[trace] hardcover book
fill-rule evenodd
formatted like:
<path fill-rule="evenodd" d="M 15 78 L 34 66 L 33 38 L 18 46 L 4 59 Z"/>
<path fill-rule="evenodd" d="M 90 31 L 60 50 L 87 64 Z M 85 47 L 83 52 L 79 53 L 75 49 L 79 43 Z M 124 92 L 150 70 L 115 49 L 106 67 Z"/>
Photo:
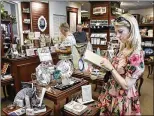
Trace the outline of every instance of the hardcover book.
<path fill-rule="evenodd" d="M 85 54 L 84 55 L 84 60 L 89 62 L 95 65 L 105 69 L 105 70 L 109 70 L 107 69 L 104 67 L 103 68 L 101 64 L 102 60 L 103 57 L 98 55 L 94 53 L 89 50 L 86 50 Z"/>
<path fill-rule="evenodd" d="M 77 115 L 81 115 L 85 112 L 87 111 L 88 107 L 85 105 L 83 105 L 74 101 L 73 101 L 69 102 L 69 103 L 64 105 L 64 109 L 69 111 Z"/>

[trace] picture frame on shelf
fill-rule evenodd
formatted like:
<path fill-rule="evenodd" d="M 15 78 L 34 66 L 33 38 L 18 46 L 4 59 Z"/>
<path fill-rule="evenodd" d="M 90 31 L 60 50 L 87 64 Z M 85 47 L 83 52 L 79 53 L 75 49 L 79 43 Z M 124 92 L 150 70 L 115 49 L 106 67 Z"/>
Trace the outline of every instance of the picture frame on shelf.
<path fill-rule="evenodd" d="M 101 15 L 106 13 L 106 7 L 96 7 L 94 8 L 93 9 L 93 14 L 96 15 Z"/>

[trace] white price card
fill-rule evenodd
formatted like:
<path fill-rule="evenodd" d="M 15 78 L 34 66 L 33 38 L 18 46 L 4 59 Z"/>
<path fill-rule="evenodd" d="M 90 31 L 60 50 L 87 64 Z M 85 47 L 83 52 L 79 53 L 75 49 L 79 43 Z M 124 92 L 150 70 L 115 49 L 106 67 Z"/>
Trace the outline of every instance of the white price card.
<path fill-rule="evenodd" d="M 38 48 L 37 52 L 38 51 L 39 58 L 41 62 L 44 61 L 52 61 L 51 53 L 50 52 L 49 47 L 46 47 L 42 48 Z"/>
<path fill-rule="evenodd" d="M 34 35 L 35 39 L 39 39 L 40 37 L 40 32 L 34 32 Z"/>
<path fill-rule="evenodd" d="M 26 49 L 26 55 L 29 56 L 34 56 L 35 54 L 33 47 L 32 49 Z"/>
<path fill-rule="evenodd" d="M 29 32 L 28 35 L 29 40 L 30 39 L 34 39 L 34 32 Z"/>
<path fill-rule="evenodd" d="M 82 101 L 84 102 L 93 100 L 92 99 L 92 90 L 91 85 L 84 85 L 86 86 L 82 86 Z"/>

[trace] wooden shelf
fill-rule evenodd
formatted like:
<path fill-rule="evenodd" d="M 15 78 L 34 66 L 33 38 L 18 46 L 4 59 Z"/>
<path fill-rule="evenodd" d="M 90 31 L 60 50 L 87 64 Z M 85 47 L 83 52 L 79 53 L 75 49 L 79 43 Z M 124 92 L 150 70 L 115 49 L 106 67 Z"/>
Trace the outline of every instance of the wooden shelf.
<path fill-rule="evenodd" d="M 154 46 L 141 46 L 144 48 L 154 48 Z"/>
<path fill-rule="evenodd" d="M 98 45 L 92 44 L 92 47 L 95 49 L 99 48 L 98 47 L 103 50 L 106 50 L 107 49 L 107 45 Z"/>
<path fill-rule="evenodd" d="M 29 11 L 32 11 L 30 10 L 31 8 L 31 3 L 29 2 L 21 2 L 22 18 L 22 22 L 23 20 L 22 25 L 23 25 L 22 28 L 23 26 L 23 31 L 26 30 L 30 30 L 31 32 L 31 12 L 24 12 L 23 9 L 24 7 L 25 9 L 29 8 Z M 25 24 L 24 19 L 30 19 L 30 23 L 26 23 Z M 25 39 L 28 34 L 29 33 L 23 33 L 23 39 Z"/>
<path fill-rule="evenodd" d="M 154 24 L 139 24 L 139 26 L 149 27 L 153 27 L 154 25 Z"/>
<path fill-rule="evenodd" d="M 27 25 L 31 25 L 31 23 L 24 23 L 23 21 L 23 24 Z"/>
<path fill-rule="evenodd" d="M 154 31 L 154 24 L 141 24 L 140 23 L 139 28 L 141 28 L 141 29 L 145 27 L 149 29 L 152 29 Z M 141 36 L 142 42 L 151 41 L 153 44 L 154 40 L 154 37 L 142 37 Z M 142 45 L 143 50 L 145 50 L 147 48 L 154 49 L 154 46 L 144 46 Z M 154 56 L 154 53 L 149 55 L 145 54 L 145 58 L 146 57 Z M 146 34 L 148 33 L 147 31 Z M 154 32 L 153 33 L 154 36 Z"/>
<path fill-rule="evenodd" d="M 92 34 L 93 33 L 108 33 L 109 30 L 105 29 L 96 29 L 90 28 Z"/>
<path fill-rule="evenodd" d="M 89 29 L 89 27 L 85 27 L 81 29 L 85 30 L 83 29 Z"/>
<path fill-rule="evenodd" d="M 1 24 L 7 24 L 13 22 L 11 20 L 7 19 L 2 19 L 1 22 Z"/>
<path fill-rule="evenodd" d="M 154 39 L 154 37 L 140 37 L 143 39 Z"/>
<path fill-rule="evenodd" d="M 88 25 L 90 26 L 90 35 L 89 33 L 90 36 L 92 33 L 106 33 L 107 35 L 107 42 L 111 41 L 110 40 L 110 33 L 115 31 L 113 30 L 114 28 L 111 24 L 111 20 L 115 18 L 111 12 L 112 8 L 111 10 L 112 5 L 111 7 L 111 2 L 107 1 L 91 1 L 90 4 L 91 4 L 90 11 L 90 21 L 93 20 L 107 20 L 108 22 L 105 26 L 105 22 L 104 25 L 103 22 L 102 21 L 100 25 L 99 24 L 99 29 L 96 24 L 92 25 Z M 93 14 L 93 8 L 97 8 L 95 7 L 106 7 L 106 10 L 107 12 L 103 14 L 97 15 Z M 108 45 L 93 45 L 94 49 L 95 48 L 99 47 L 101 50 L 107 50 L 108 46 L 107 48 Z M 91 28 L 93 26 L 97 27 L 94 29 L 95 28 Z M 101 27 L 102 25 L 104 26 L 102 27 Z M 119 2 L 118 4 L 120 5 Z"/>
<path fill-rule="evenodd" d="M 21 12 L 24 14 L 30 14 L 30 12 Z"/>
<path fill-rule="evenodd" d="M 145 56 L 154 56 L 154 54 L 149 55 L 145 54 Z"/>

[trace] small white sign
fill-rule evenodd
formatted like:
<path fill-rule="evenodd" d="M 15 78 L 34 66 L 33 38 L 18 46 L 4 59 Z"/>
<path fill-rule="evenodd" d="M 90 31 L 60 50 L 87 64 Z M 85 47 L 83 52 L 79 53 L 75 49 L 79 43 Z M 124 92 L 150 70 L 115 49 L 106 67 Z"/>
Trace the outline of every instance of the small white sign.
<path fill-rule="evenodd" d="M 56 49 L 56 47 L 52 46 L 50 48 L 51 53 L 57 52 L 55 51 Z"/>
<path fill-rule="evenodd" d="M 28 34 L 28 38 L 31 39 L 35 38 L 34 37 L 34 32 L 29 32 Z"/>
<path fill-rule="evenodd" d="M 96 15 L 101 15 L 105 13 L 106 13 L 106 7 L 97 7 L 93 8 L 93 14 Z"/>
<path fill-rule="evenodd" d="M 91 85 L 84 85 L 86 86 L 82 86 L 82 101 L 84 102 L 93 100 L 92 99 L 92 90 Z"/>
<path fill-rule="evenodd" d="M 30 116 L 34 115 L 34 109 L 27 108 L 26 111 L 26 115 L 30 115 Z"/>
<path fill-rule="evenodd" d="M 39 39 L 40 37 L 40 32 L 34 32 L 35 39 Z"/>
<path fill-rule="evenodd" d="M 46 47 L 42 48 L 38 48 L 37 52 L 38 51 L 39 58 L 41 62 L 44 61 L 52 61 L 51 53 L 50 52 L 49 47 Z"/>
<path fill-rule="evenodd" d="M 34 49 L 26 49 L 26 54 L 27 56 L 31 56 L 35 55 Z"/>

